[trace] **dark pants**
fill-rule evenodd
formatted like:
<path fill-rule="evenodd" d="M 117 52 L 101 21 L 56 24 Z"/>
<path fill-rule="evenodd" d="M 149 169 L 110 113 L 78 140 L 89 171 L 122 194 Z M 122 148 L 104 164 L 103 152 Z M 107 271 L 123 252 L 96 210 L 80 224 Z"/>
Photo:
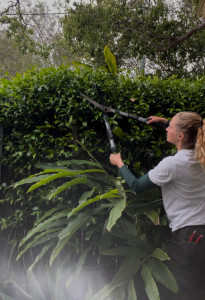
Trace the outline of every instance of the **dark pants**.
<path fill-rule="evenodd" d="M 167 252 L 170 257 L 170 260 L 167 264 L 174 276 L 178 284 L 179 290 L 177 294 L 172 293 L 166 290 L 165 294 L 162 292 L 160 299 L 163 300 L 205 300 L 205 225 L 201 226 L 188 226 L 180 229 L 172 233 L 170 238 L 168 242 L 168 248 Z M 191 242 L 189 241 L 191 236 L 194 231 L 197 231 Z M 197 240 L 198 237 L 200 237 L 198 241 Z M 203 237 L 199 236 L 203 235 Z"/>

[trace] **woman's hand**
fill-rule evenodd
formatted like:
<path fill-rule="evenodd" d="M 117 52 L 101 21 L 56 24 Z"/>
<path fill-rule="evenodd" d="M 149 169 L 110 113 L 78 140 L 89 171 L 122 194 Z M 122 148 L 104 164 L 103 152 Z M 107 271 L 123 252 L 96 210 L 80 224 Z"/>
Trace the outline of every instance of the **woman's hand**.
<path fill-rule="evenodd" d="M 149 124 L 157 122 L 165 124 L 169 123 L 168 122 L 168 120 L 166 118 L 154 116 L 150 116 L 148 119 L 147 124 Z"/>
<path fill-rule="evenodd" d="M 110 157 L 110 163 L 118 167 L 119 168 L 121 168 L 124 164 L 121 157 L 121 153 L 116 153 L 118 154 L 111 154 Z"/>

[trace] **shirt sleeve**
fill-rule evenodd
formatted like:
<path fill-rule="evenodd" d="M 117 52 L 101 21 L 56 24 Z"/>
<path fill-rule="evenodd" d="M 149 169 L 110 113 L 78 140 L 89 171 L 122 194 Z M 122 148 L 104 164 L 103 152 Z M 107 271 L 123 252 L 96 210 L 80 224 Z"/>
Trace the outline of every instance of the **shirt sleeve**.
<path fill-rule="evenodd" d="M 176 176 L 176 166 L 174 158 L 171 156 L 164 158 L 156 167 L 148 172 L 149 177 L 152 182 L 161 187 L 162 186 L 172 181 Z"/>
<path fill-rule="evenodd" d="M 148 174 L 144 175 L 139 178 L 136 178 L 130 170 L 125 166 L 124 166 L 120 168 L 120 172 L 123 177 L 128 184 L 131 189 L 137 193 L 141 193 L 142 192 L 153 188 L 157 186 L 157 185 L 152 182 L 149 177 Z"/>

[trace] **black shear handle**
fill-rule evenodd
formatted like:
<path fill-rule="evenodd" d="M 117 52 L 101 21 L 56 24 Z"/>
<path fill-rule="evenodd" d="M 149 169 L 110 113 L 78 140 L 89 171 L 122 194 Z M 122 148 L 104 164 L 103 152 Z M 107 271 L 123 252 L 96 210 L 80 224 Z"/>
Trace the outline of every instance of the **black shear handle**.
<path fill-rule="evenodd" d="M 117 153 L 118 151 L 118 150 L 115 144 L 113 134 L 109 124 L 108 117 L 106 113 L 103 113 L 103 117 L 105 124 L 107 132 L 107 134 L 109 139 L 111 152 L 113 153 Z M 97 92 L 99 98 L 102 105 L 105 105 L 103 97 L 101 92 L 97 84 L 95 84 L 95 88 Z"/>
<path fill-rule="evenodd" d="M 107 115 L 105 113 L 103 116 L 107 132 L 108 137 L 109 139 L 111 152 L 113 153 L 117 153 L 118 151 L 116 144 L 115 145 L 113 134 L 109 124 Z"/>
<path fill-rule="evenodd" d="M 149 124 L 146 124 L 155 128 L 158 128 L 165 129 L 169 126 L 169 122 L 166 124 L 159 122 L 153 122 Z M 149 120 L 149 118 L 146 118 L 144 123 L 147 123 Z"/>
<path fill-rule="evenodd" d="M 147 124 L 155 128 L 167 129 L 165 128 L 167 128 L 167 124 L 162 123 L 158 122 L 154 122 L 149 124 Z"/>

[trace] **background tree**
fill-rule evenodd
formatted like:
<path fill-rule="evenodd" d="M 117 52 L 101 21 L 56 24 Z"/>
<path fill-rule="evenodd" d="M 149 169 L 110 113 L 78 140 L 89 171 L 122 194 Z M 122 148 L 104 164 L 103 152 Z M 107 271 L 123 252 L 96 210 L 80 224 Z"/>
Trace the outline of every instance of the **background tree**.
<path fill-rule="evenodd" d="M 15 39 L 9 38 L 7 37 L 5 31 L 0 31 L 0 77 L 9 76 L 9 77 L 17 75 L 15 74 L 17 73 L 21 73 L 31 68 L 35 65 L 38 65 L 38 67 L 42 67 L 45 66 L 46 61 L 40 57 L 40 56 L 33 53 L 28 52 L 26 53 L 22 53 L 17 46 L 14 40 Z M 9 56 L 8 54 L 9 51 Z"/>
<path fill-rule="evenodd" d="M 138 61 L 145 56 L 150 70 L 153 69 L 161 74 L 177 74 L 181 75 L 189 73 L 204 73 L 205 32 L 205 21 L 203 17 L 203 9 L 204 1 L 177 1 L 169 2 L 161 0 L 155 1 L 144 1 L 102 0 L 97 2 L 91 1 L 88 3 L 75 3 L 74 8 L 70 8 L 63 21 L 64 35 L 70 48 L 75 53 L 93 61 L 97 65 L 102 65 L 102 53 L 104 45 L 108 45 L 110 49 L 114 52 L 120 65 L 125 65 L 131 59 L 133 65 L 133 59 Z"/>
<path fill-rule="evenodd" d="M 117 58 L 118 65 L 134 68 L 139 67 L 139 61 L 146 56 L 146 73 L 155 73 L 166 76 L 175 74 L 182 76 L 189 74 L 204 73 L 205 63 L 204 59 L 205 45 L 205 35 L 204 31 L 205 25 L 205 0 L 189 0 L 171 1 L 159 0 L 155 1 L 145 0 L 132 1 L 120 0 L 102 0 L 86 2 L 81 1 L 71 6 L 67 0 L 58 3 L 59 7 L 67 7 L 66 16 L 49 14 L 49 9 L 45 3 L 38 2 L 33 8 L 30 1 L 17 0 L 8 2 L 8 6 L 0 12 L 0 23 L 5 25 L 4 29 L 7 36 L 23 54 L 32 53 L 39 56 L 40 66 L 58 65 L 64 62 L 65 58 L 69 61 L 75 59 L 101 67 L 104 63 L 103 50 L 107 44 Z"/>
<path fill-rule="evenodd" d="M 25 71 L 29 69 L 34 65 L 40 67 L 47 67 L 53 65 L 58 65 L 62 63 L 67 62 L 66 57 L 70 54 L 63 42 L 60 20 L 60 14 L 50 13 L 47 4 L 43 2 L 37 2 L 34 7 L 30 0 L 24 1 L 12 1 L 8 2 L 8 6 L 6 8 L 2 8 L 0 12 L 0 22 L 2 25 L 2 29 L 0 32 L 1 47 L 0 45 L 1 73 L 1 77 L 7 72 L 12 76 L 19 72 Z M 57 13 L 62 8 L 62 4 L 59 0 L 55 5 Z M 8 57 L 8 50 L 9 49 L 10 54 Z"/>

